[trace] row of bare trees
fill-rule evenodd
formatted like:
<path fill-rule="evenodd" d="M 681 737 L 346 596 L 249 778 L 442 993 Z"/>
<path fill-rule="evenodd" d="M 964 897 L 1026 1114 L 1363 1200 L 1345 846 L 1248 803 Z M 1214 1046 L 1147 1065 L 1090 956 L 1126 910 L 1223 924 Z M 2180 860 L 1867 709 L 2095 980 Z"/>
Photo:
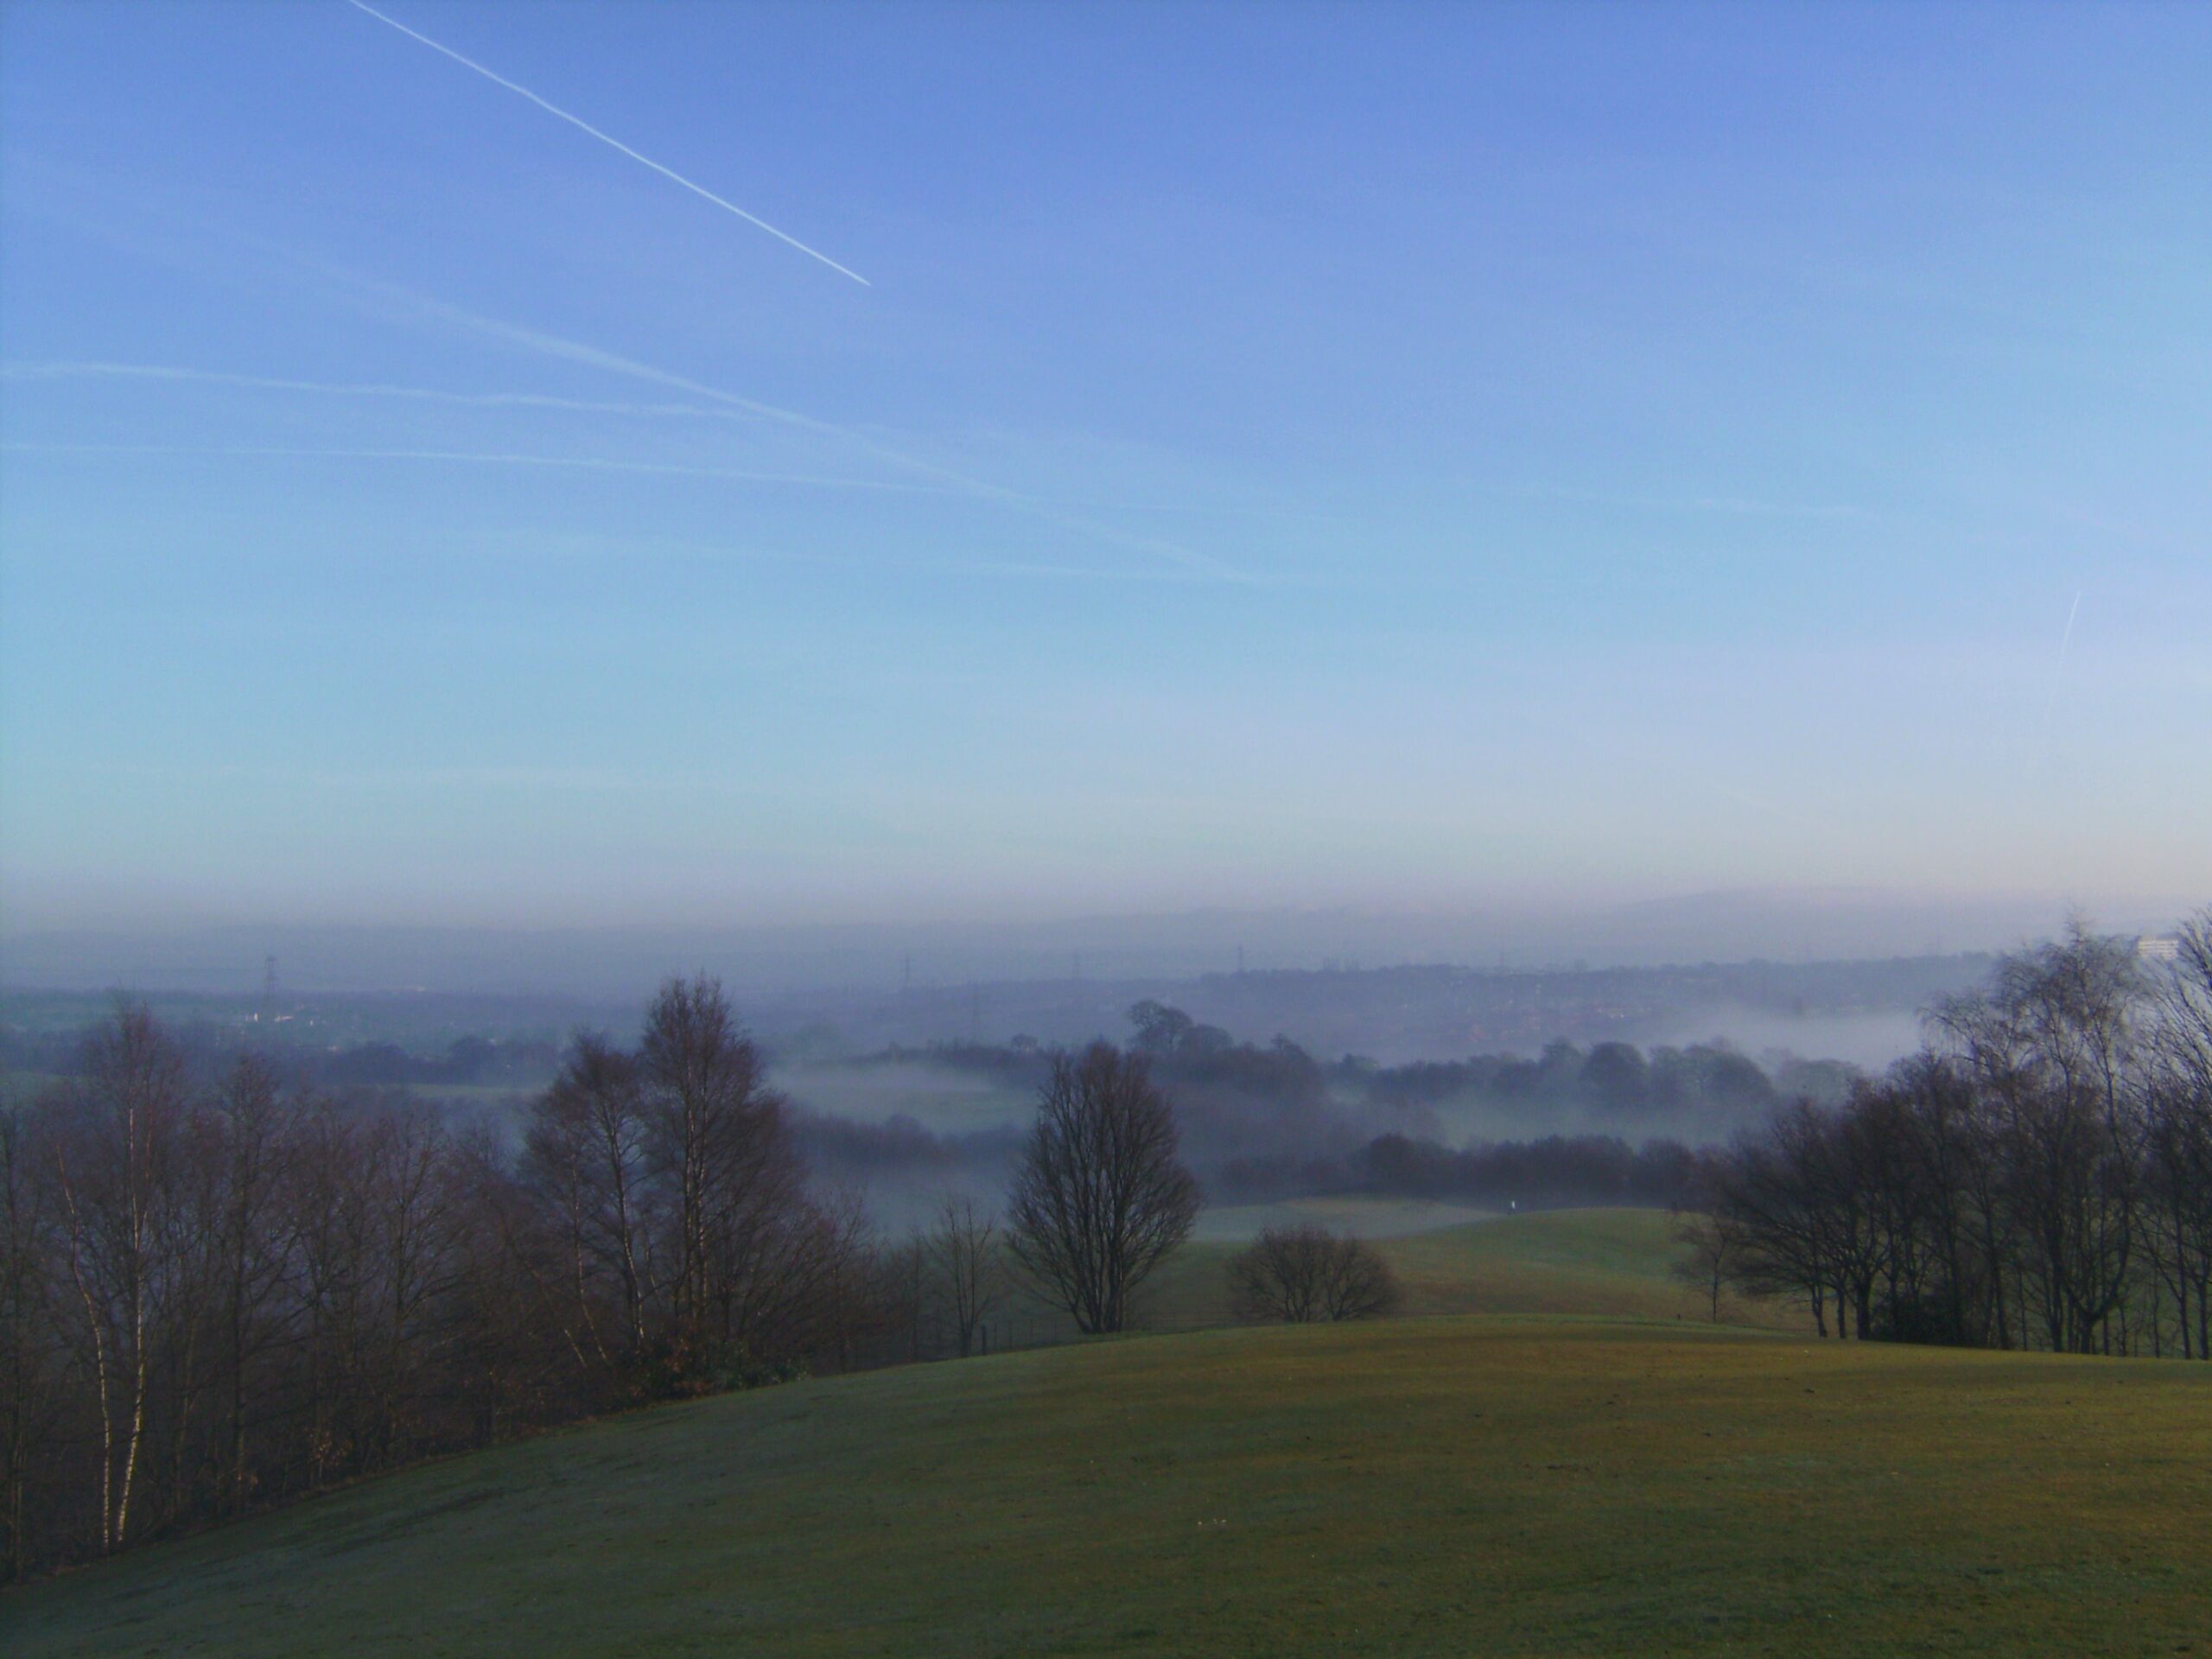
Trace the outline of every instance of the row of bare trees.
<path fill-rule="evenodd" d="M 856 1208 L 810 1194 L 760 1060 L 714 982 L 665 985 L 634 1052 L 581 1039 L 554 1088 L 533 1106 L 520 1147 L 487 1128 L 456 1132 L 438 1112 L 401 1096 L 321 1096 L 251 1055 L 198 1077 L 145 1008 L 124 1004 L 90 1041 L 78 1071 L 25 1109 L 0 1112 L 0 1579 L 88 1557 L 425 1455 L 639 1401 L 736 1384 L 798 1367 L 856 1363 L 880 1344 L 891 1300 L 883 1252 L 870 1248 Z"/>
<path fill-rule="evenodd" d="M 1942 1003 L 1930 1015 L 1928 1046 L 1834 1110 L 1798 1104 L 1706 1166 L 1706 1213 L 1690 1230 L 1698 1268 L 1717 1302 L 1723 1284 L 1802 1300 L 1821 1334 L 2092 1353 L 2212 1357 L 2212 911 L 2183 929 L 2175 962 L 2145 962 L 2131 939 L 2095 936 L 2077 924 L 2063 940 L 2004 957 L 1986 989 Z"/>
<path fill-rule="evenodd" d="M 761 1055 L 742 1032 L 717 982 L 705 979 L 667 983 L 649 1010 L 642 1040 L 634 1052 L 587 1036 L 575 1040 L 555 1083 L 533 1106 L 518 1173 L 558 1253 L 542 1287 L 576 1363 L 615 1400 L 682 1390 L 804 1356 L 849 1358 L 853 1322 L 845 1315 L 861 1292 L 866 1225 L 856 1203 L 828 1204 L 810 1194 L 785 1122 L 785 1102 L 767 1086 Z"/>
<path fill-rule="evenodd" d="M 859 1202 L 810 1190 L 778 1096 L 717 982 L 665 983 L 633 1048 L 580 1035 L 521 1124 L 454 1129 L 440 1112 L 402 1095 L 324 1096 L 250 1054 L 202 1077 L 143 1007 L 124 1002 L 88 1043 L 76 1073 L 21 1112 L 0 1111 L 0 1580 L 101 1554 L 423 1457 L 623 1406 L 823 1370 L 975 1352 L 992 1320 L 1024 1293 L 1064 1311 L 1085 1334 L 1123 1330 L 1138 1290 L 1191 1230 L 1200 1194 L 1179 1154 L 1175 1114 L 1141 1058 L 1103 1044 L 1053 1060 L 1003 1221 L 969 1197 L 947 1196 L 927 1226 L 898 1244 L 874 1239 Z"/>

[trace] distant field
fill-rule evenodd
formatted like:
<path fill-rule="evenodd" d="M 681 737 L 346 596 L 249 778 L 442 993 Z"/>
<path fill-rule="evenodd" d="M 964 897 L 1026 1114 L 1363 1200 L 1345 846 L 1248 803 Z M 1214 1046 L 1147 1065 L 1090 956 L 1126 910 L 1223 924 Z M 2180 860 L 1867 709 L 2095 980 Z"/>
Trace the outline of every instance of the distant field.
<path fill-rule="evenodd" d="M 1192 1331 L 1232 1322 L 1227 1264 L 1262 1227 L 1309 1221 L 1369 1238 L 1395 1270 L 1405 1293 L 1402 1313 L 1414 1316 L 1493 1313 L 1621 1316 L 1707 1322 L 1710 1308 L 1705 1298 L 1672 1276 L 1680 1252 L 1668 1213 L 1649 1209 L 1610 1208 L 1497 1213 L 1421 1200 L 1347 1195 L 1215 1209 L 1203 1215 L 1195 1240 L 1177 1252 L 1141 1290 L 1135 1300 L 1135 1324 L 1152 1332 Z M 1073 1321 L 1031 1292 L 1020 1291 L 990 1318 L 987 1344 L 993 1350 L 1077 1340 Z M 1730 1300 L 1722 1307 L 1726 1322 L 1797 1329 L 1808 1324 L 1796 1310 Z"/>
<path fill-rule="evenodd" d="M 1202 1214 L 1193 1237 L 1201 1242 L 1248 1243 L 1264 1229 L 1312 1224 L 1376 1240 L 1429 1231 L 1487 1219 L 1497 1212 L 1485 1208 L 1421 1199 L 1344 1195 L 1301 1198 L 1266 1204 L 1211 1208 Z"/>
<path fill-rule="evenodd" d="M 823 1381 L 650 1412 L 417 1471 L 0 1598 L 0 1644 L 12 1659 L 130 1656 L 737 1655 L 1458 1655 L 2184 1653 L 2212 1644 L 2212 1367 L 1827 1344 L 1688 1325 L 1500 1317 L 1138 1338 Z"/>
<path fill-rule="evenodd" d="M 1370 1237 L 1396 1272 L 1406 1292 L 1404 1312 L 1413 1314 L 1488 1313 L 1624 1315 L 1656 1319 L 1707 1319 L 1705 1300 L 1671 1276 L 1679 1253 L 1668 1213 L 1650 1209 L 1592 1209 L 1491 1214 L 1422 1201 L 1352 1197 L 1212 1211 L 1201 1224 L 1198 1239 L 1166 1265 L 1141 1304 L 1145 1317 L 1158 1327 L 1180 1329 L 1225 1322 L 1230 1316 L 1225 1264 L 1260 1226 L 1308 1219 Z M 1786 1313 L 1731 1304 L 1726 1311 L 1738 1322 L 1792 1322 Z"/>
<path fill-rule="evenodd" d="M 909 1117 L 936 1134 L 959 1135 L 1027 1125 L 1035 1115 L 1035 1090 L 1013 1085 L 983 1073 L 917 1062 L 898 1064 L 798 1065 L 779 1068 L 773 1076 L 775 1084 L 804 1109 L 879 1124 L 895 1116 Z"/>
<path fill-rule="evenodd" d="M 1673 1236 L 1675 1219 L 1664 1211 L 1637 1207 L 1519 1212 L 1458 1228 L 1390 1241 L 1382 1247 L 1407 1288 L 1408 1313 L 1604 1313 L 1657 1318 L 1707 1318 L 1706 1299 L 1674 1278 L 1672 1269 L 1683 1253 Z M 1723 1309 L 1741 1321 L 1747 1311 L 1738 1304 Z"/>

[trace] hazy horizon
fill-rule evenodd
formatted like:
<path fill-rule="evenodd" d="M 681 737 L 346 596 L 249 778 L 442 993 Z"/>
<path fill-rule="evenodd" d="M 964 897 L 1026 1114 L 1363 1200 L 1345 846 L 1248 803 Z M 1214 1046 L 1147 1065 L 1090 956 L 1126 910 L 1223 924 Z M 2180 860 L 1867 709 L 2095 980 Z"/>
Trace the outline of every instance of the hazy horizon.
<path fill-rule="evenodd" d="M 95 988 L 257 995 L 266 957 L 276 957 L 286 987 L 302 992 L 434 991 L 460 995 L 639 995 L 668 974 L 709 970 L 747 994 L 1038 980 L 1188 978 L 1227 972 L 1442 965 L 1526 970 L 1629 968 L 1740 962 L 1870 961 L 2003 950 L 2062 931 L 2070 910 L 2035 895 L 1964 904 L 1869 891 L 1701 893 L 1644 905 L 1554 910 L 1520 907 L 1422 915 L 1346 908 L 1081 916 L 997 922 L 974 918 L 772 927 L 716 925 L 510 928 L 284 923 L 201 923 L 159 927 L 0 931 L 0 988 L 17 990 Z M 2179 897 L 2071 909 L 2096 928 L 2124 933 L 2166 931 L 2202 904 Z"/>

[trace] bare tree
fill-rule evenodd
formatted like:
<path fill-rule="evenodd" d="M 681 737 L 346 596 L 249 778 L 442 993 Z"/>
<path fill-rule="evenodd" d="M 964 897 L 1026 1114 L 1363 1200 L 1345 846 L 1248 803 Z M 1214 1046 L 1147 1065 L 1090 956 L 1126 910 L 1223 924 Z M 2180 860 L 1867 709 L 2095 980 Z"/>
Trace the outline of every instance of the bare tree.
<path fill-rule="evenodd" d="M 371 1456 L 379 1465 L 414 1453 L 425 1435 L 416 1413 L 439 1370 L 440 1351 L 454 1333 L 443 1315 L 461 1255 L 461 1243 L 466 1224 L 450 1137 L 429 1111 L 410 1106 L 384 1114 L 370 1127 L 367 1170 L 372 1210 L 372 1259 L 378 1275 L 372 1292 L 378 1351 L 372 1369 Z"/>
<path fill-rule="evenodd" d="M 645 1349 L 646 1307 L 652 1287 L 648 1226 L 652 1199 L 644 1165 L 649 1130 L 637 1064 L 632 1057 L 601 1037 L 578 1034 L 554 1084 L 534 1105 L 524 1149 L 524 1169 L 559 1218 L 578 1317 L 601 1360 L 611 1359 L 595 1314 L 601 1279 L 611 1278 L 620 1306 L 620 1358 L 632 1363 Z"/>
<path fill-rule="evenodd" d="M 97 1402 L 100 1454 L 97 1477 L 101 1550 L 118 1548 L 129 1535 L 150 1403 L 152 1342 L 168 1281 L 162 1249 L 170 1237 L 167 1213 L 187 1093 L 182 1058 L 143 1004 L 124 1001 L 87 1044 L 82 1078 L 47 1138 L 60 1246 L 74 1310 L 74 1348 Z"/>
<path fill-rule="evenodd" d="M 668 1190 L 673 1238 L 670 1281 L 673 1332 L 679 1369 L 700 1363 L 708 1347 L 741 1342 L 783 1294 L 790 1219 L 803 1205 L 800 1173 L 784 1125 L 782 1099 L 766 1087 L 758 1050 L 741 1028 L 718 980 L 667 981 L 649 1010 L 638 1065 L 644 1101 L 645 1160 Z"/>
<path fill-rule="evenodd" d="M 941 1201 L 932 1225 L 922 1242 L 924 1249 L 944 1293 L 959 1357 L 967 1357 L 972 1353 L 981 1325 L 1004 1300 L 1007 1287 L 1003 1248 L 996 1220 L 970 1197 L 949 1195 Z"/>
<path fill-rule="evenodd" d="M 1673 1275 L 1679 1281 L 1707 1298 L 1710 1320 L 1719 1323 L 1722 1292 L 1732 1283 L 1745 1266 L 1745 1243 L 1740 1228 L 1732 1217 L 1690 1211 L 1677 1217 L 1673 1231 L 1674 1239 L 1683 1253 L 1672 1266 Z"/>
<path fill-rule="evenodd" d="M 1231 1259 L 1229 1266 L 1233 1309 L 1240 1319 L 1296 1323 L 1332 1322 L 1376 1318 L 1395 1311 L 1400 1301 L 1399 1287 L 1387 1262 L 1368 1244 L 1355 1237 L 1339 1236 L 1308 1223 L 1294 1228 L 1264 1230 L 1254 1244 Z"/>
<path fill-rule="evenodd" d="M 38 1186 L 29 1165 L 29 1148 L 22 1122 L 12 1109 L 0 1103 L 0 1582 L 23 1577 L 33 1555 L 29 1501 L 39 1461 L 34 1449 L 53 1435 L 58 1382 L 46 1362 L 48 1336 L 39 1249 Z"/>
<path fill-rule="evenodd" d="M 759 1063 L 710 981 L 665 990 L 641 1058 L 584 1041 L 533 1116 L 521 1157 L 486 1128 L 454 1133 L 442 1115 L 397 1092 L 301 1096 L 251 1055 L 198 1072 L 141 1007 L 120 1003 L 67 1075 L 27 1110 L 0 1109 L 0 1579 L 11 1579 L 440 1450 L 486 1443 L 507 1427 L 556 1422 L 645 1395 L 777 1379 L 812 1363 L 865 1363 L 885 1325 L 876 1252 L 858 1198 L 812 1196 Z"/>
<path fill-rule="evenodd" d="M 1058 1057 L 1040 1092 L 1038 1115 L 1009 1194 L 1007 1246 L 1015 1262 L 1042 1293 L 1068 1311 L 1085 1334 L 1119 1332 L 1128 1319 L 1131 1294 L 1189 1234 L 1202 1203 L 1196 1180 L 1180 1160 L 1173 1109 L 1150 1078 L 1145 1059 L 1097 1042 L 1078 1058 Z"/>
<path fill-rule="evenodd" d="M 2157 988 L 2156 1015 L 2150 1046 L 2153 1059 L 2149 1086 L 2148 1181 L 2155 1200 L 2151 1245 L 2155 1271 L 2175 1295 L 2182 1356 L 2212 1360 L 2212 907 L 2182 929 L 2173 969 Z"/>
<path fill-rule="evenodd" d="M 2132 940 L 2094 936 L 2077 921 L 2063 939 L 2002 957 L 1986 989 L 1942 1003 L 1929 1019 L 1932 1047 L 1904 1061 L 1832 1109 L 1799 1102 L 1704 1166 L 1705 1208 L 1733 1235 L 1741 1262 L 1732 1275 L 1745 1288 L 1801 1292 L 1824 1335 L 1827 1305 L 1839 1311 L 1838 1332 L 1893 1340 L 2036 1347 L 2083 1353 L 2206 1356 L 2212 1332 L 2212 914 L 2184 927 L 2177 963 L 2160 978 L 2147 973 Z"/>
<path fill-rule="evenodd" d="M 2002 1110 L 2013 1209 L 2024 1245 L 2018 1267 L 2051 1349 L 2082 1352 L 2110 1350 L 2114 1315 L 2122 1316 L 2142 1221 L 2139 1182 L 2144 1129 L 2138 1092 L 2129 1086 L 2140 1057 L 2140 1023 L 2148 989 L 2129 941 L 2094 935 L 2077 918 L 2063 939 L 2003 957 L 1989 991 L 1945 1003 L 1936 1018 Z"/>
<path fill-rule="evenodd" d="M 247 1459 L 248 1419 L 257 1389 L 256 1367 L 287 1330 L 278 1298 L 287 1281 L 291 1246 L 290 1218 L 284 1211 L 289 1148 L 294 1128 L 293 1112 L 267 1062 L 256 1056 L 242 1056 L 227 1070 L 216 1092 L 212 1119 L 221 1155 L 215 1240 L 222 1275 L 220 1317 L 226 1382 L 223 1509 L 241 1509 L 251 1495 Z"/>

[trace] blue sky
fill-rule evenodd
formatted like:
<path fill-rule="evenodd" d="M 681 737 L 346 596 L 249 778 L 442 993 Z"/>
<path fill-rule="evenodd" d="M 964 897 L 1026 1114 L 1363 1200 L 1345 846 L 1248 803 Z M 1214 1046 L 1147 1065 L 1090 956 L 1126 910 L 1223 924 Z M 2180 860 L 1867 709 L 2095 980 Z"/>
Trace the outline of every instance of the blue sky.
<path fill-rule="evenodd" d="M 348 4 L 17 4 L 0 12 L 0 893 L 14 928 L 191 919 L 516 923 L 849 921 L 1232 906 L 1614 902 L 1718 887 L 1875 886 L 1945 894 L 2203 895 L 2212 843 L 2212 11 L 2202 8 L 459 5 L 394 0 L 381 9 L 865 276 L 856 283 Z"/>

